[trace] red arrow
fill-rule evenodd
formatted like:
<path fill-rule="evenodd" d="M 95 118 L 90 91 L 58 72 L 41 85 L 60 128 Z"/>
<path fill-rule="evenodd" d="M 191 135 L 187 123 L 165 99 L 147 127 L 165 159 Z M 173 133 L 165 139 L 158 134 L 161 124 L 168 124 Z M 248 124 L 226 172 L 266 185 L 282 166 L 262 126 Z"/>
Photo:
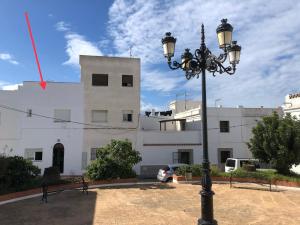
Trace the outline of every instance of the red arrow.
<path fill-rule="evenodd" d="M 38 71 L 40 76 L 40 85 L 44 91 L 45 89 L 47 84 L 43 79 L 42 73 L 38 57 L 35 44 L 33 36 L 28 15 L 28 12 L 25 12 L 26 21 L 27 23 L 28 29 L 30 36 L 30 40 L 31 38 L 32 46 L 34 51 L 35 59 L 36 57 L 36 62 L 38 67 Z"/>

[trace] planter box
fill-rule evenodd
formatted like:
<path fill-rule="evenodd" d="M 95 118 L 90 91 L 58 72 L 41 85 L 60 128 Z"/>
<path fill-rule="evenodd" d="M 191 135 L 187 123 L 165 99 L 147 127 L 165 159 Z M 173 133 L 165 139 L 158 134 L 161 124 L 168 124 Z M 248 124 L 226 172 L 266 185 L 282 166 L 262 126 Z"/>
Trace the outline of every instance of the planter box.
<path fill-rule="evenodd" d="M 272 184 L 282 186 L 295 187 L 299 187 L 300 189 L 300 182 L 287 181 L 279 180 L 275 180 L 277 181 L 272 181 Z"/>
<path fill-rule="evenodd" d="M 269 182 L 266 178 L 266 180 L 254 178 L 246 178 L 232 177 L 232 181 L 235 182 L 250 183 L 254 183 L 263 184 L 261 183 L 269 184 Z M 300 189 L 300 182 L 284 181 L 278 180 L 274 180 L 273 182 L 272 180 L 272 185 L 284 186 L 291 187 L 299 187 Z M 187 180 L 185 176 L 181 176 L 173 175 L 173 182 L 176 183 L 183 183 L 189 181 L 197 181 L 201 182 L 201 177 L 192 177 L 192 179 L 191 180 Z M 224 181 L 228 182 L 230 181 L 230 177 L 211 177 L 212 181 Z"/>

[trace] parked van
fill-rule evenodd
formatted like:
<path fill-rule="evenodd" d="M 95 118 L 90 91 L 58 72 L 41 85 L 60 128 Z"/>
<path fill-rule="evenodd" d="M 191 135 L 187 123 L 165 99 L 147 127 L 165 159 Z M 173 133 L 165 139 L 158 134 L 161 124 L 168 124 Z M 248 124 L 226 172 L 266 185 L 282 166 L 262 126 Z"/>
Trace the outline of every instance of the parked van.
<path fill-rule="evenodd" d="M 242 167 L 244 163 L 248 164 L 250 163 L 254 163 L 258 169 L 259 168 L 260 168 L 259 164 L 259 160 L 257 159 L 238 158 L 227 158 L 225 165 L 225 172 L 230 172 Z"/>

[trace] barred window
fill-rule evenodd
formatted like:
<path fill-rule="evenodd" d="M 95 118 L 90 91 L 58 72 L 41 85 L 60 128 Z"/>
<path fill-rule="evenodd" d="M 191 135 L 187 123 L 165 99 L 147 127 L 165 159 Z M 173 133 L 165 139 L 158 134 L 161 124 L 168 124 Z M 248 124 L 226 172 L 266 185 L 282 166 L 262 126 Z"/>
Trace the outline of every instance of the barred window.
<path fill-rule="evenodd" d="M 229 131 L 229 121 L 220 121 L 220 132 L 223 133 L 228 133 Z"/>

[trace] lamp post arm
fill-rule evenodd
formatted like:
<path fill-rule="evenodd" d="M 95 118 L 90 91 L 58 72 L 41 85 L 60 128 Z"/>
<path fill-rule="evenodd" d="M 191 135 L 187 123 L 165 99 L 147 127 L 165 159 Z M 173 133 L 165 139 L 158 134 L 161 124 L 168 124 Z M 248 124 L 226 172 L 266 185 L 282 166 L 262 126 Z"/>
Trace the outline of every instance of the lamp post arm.
<path fill-rule="evenodd" d="M 168 58 L 168 62 L 167 62 L 170 69 L 175 70 L 180 68 L 184 62 L 183 63 L 179 63 L 176 61 L 171 62 L 170 58 L 169 60 Z"/>

